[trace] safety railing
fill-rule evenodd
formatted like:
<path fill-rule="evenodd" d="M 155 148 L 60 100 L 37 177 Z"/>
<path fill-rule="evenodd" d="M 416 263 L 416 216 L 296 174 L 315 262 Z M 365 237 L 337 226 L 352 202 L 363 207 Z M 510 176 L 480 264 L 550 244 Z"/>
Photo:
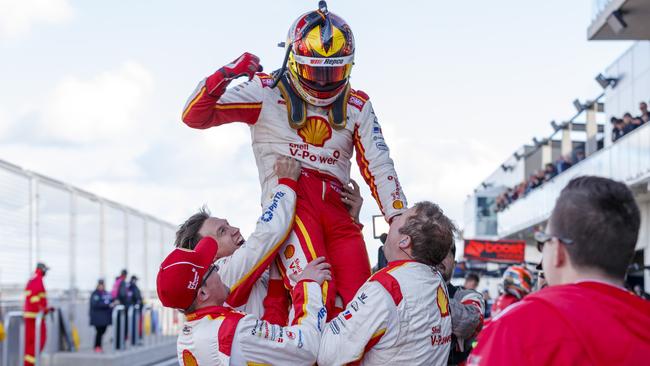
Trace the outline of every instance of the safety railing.
<path fill-rule="evenodd" d="M 112 320 L 114 336 L 113 339 L 113 349 L 116 350 L 122 349 L 126 349 L 126 342 L 125 344 L 126 336 L 126 309 L 124 305 L 117 305 L 113 307 L 112 314 Z"/>
<path fill-rule="evenodd" d="M 24 311 L 12 311 L 5 314 L 4 323 L 8 332 L 7 337 L 2 343 L 2 366 L 10 366 L 9 353 L 8 345 L 11 338 L 12 333 L 10 333 L 12 322 L 14 320 L 18 320 L 22 325 L 24 322 Z M 39 366 L 41 357 L 40 344 L 41 324 L 45 313 L 41 311 L 36 314 L 35 321 L 35 325 L 34 358 L 34 366 Z M 19 345 L 18 350 L 18 359 L 20 364 L 23 364 L 24 346 L 23 339 L 18 338 Z M 20 326 L 18 326 L 17 330 L 20 330 Z M 20 336 L 20 331 L 18 333 Z"/>

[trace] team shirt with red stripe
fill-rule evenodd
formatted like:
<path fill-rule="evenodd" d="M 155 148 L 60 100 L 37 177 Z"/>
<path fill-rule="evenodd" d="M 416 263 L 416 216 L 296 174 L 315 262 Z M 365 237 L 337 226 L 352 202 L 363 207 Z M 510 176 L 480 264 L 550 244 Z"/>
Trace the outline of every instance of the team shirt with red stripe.
<path fill-rule="evenodd" d="M 439 272 L 426 265 L 413 261 L 393 261 L 385 268 L 373 275 L 360 289 L 345 310 L 327 324 L 323 333 L 317 364 L 321 366 L 350 364 L 367 365 L 446 365 L 450 348 L 452 328 L 447 289 L 444 281 Z"/>
<path fill-rule="evenodd" d="M 264 321 L 256 316 L 236 311 L 228 307 L 208 307 L 187 315 L 182 331 L 177 342 L 177 357 L 181 366 L 210 365 L 311 365 L 315 363 L 322 331 L 327 312 L 323 306 L 320 286 L 314 282 L 300 281 L 292 291 L 293 304 L 301 309 L 297 311 L 297 317 L 291 326 L 284 327 Z"/>
<path fill-rule="evenodd" d="M 232 307 L 249 311 L 261 317 L 263 306 L 263 302 L 266 291 L 268 279 L 267 270 L 280 247 L 287 237 L 293 225 L 296 204 L 295 181 L 281 178 L 280 183 L 274 187 L 271 198 L 263 208 L 261 217 L 257 221 L 256 228 L 243 245 L 234 252 L 231 256 L 222 258 L 217 261 L 222 282 L 231 290 L 226 304 Z"/>
<path fill-rule="evenodd" d="M 250 126 L 253 149 L 257 164 L 262 191 L 262 203 L 268 200 L 276 183 L 273 167 L 278 155 L 294 157 L 302 162 L 303 166 L 334 176 L 343 184 L 349 182 L 352 156 L 355 149 L 357 162 L 364 178 L 387 220 L 405 210 L 407 202 L 396 173 L 380 126 L 367 95 L 360 91 L 351 91 L 347 106 L 347 121 L 344 128 L 337 130 L 330 125 L 328 118 L 328 109 L 307 105 L 307 119 L 304 126 L 298 130 L 291 127 L 288 122 L 287 105 L 278 88 L 269 88 L 274 80 L 267 74 L 257 74 L 252 80 L 228 89 L 220 96 L 212 96 L 206 88 L 214 75 L 201 81 L 194 93 L 190 97 L 183 112 L 183 121 L 190 127 L 202 129 L 233 122 L 243 122 Z"/>

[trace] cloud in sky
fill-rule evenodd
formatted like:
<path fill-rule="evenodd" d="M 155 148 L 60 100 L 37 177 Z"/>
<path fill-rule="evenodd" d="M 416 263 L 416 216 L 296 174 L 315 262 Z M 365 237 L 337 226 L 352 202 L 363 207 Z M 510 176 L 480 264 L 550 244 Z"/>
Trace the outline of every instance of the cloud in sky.
<path fill-rule="evenodd" d="M 0 39 L 5 38 L 13 38 L 29 32 L 31 28 L 41 23 L 48 23 L 53 24 L 62 23 L 69 20 L 73 17 L 73 9 L 67 0 L 0 0 Z"/>

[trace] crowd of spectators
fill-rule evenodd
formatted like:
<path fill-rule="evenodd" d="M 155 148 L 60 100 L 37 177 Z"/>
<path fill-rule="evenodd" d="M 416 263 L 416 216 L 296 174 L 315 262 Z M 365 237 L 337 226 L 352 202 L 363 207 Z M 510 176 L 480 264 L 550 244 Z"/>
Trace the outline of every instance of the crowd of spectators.
<path fill-rule="evenodd" d="M 561 156 L 558 160 L 553 163 L 546 163 L 544 170 L 540 169 L 535 173 L 530 175 L 528 179 L 522 182 L 514 187 L 510 187 L 496 198 L 495 207 L 496 212 L 503 211 L 513 202 L 520 198 L 524 197 L 534 190 L 561 173 L 565 171 L 575 164 L 585 159 L 585 154 L 583 149 L 576 149 L 573 156 Z"/>
<path fill-rule="evenodd" d="M 628 133 L 639 127 L 645 123 L 649 122 L 650 118 L 650 114 L 648 110 L 648 106 L 646 102 L 640 102 L 639 108 L 641 113 L 637 117 L 632 117 L 631 113 L 628 112 L 623 115 L 623 118 L 611 117 L 610 122 L 612 125 L 612 142 L 615 142 L 622 137 Z"/>
<path fill-rule="evenodd" d="M 528 179 L 514 187 L 510 187 L 496 198 L 495 207 L 496 212 L 500 212 L 504 210 L 513 202 L 529 193 L 551 179 L 585 158 L 585 154 L 583 150 L 576 150 L 573 156 L 563 156 L 555 162 L 546 164 L 545 168 L 530 175 Z M 615 142 L 623 136 L 644 124 L 650 121 L 650 115 L 647 102 L 640 102 L 639 106 L 640 114 L 634 118 L 630 112 L 624 114 L 622 119 L 613 116 L 610 121 L 613 126 L 612 133 L 612 141 Z"/>

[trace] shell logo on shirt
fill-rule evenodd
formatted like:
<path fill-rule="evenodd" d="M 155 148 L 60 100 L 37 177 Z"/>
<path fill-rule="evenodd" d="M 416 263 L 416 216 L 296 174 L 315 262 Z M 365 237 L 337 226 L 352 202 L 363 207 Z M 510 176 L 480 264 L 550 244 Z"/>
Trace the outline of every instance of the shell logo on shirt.
<path fill-rule="evenodd" d="M 286 259 L 288 259 L 292 258 L 295 253 L 295 248 L 293 244 L 289 244 L 285 249 L 284 251 L 284 255 Z"/>
<path fill-rule="evenodd" d="M 449 303 L 447 295 L 442 287 L 443 286 L 439 286 L 437 290 L 437 304 L 441 314 L 441 317 L 445 317 L 449 315 Z"/>
<path fill-rule="evenodd" d="M 305 124 L 301 129 L 297 131 L 298 134 L 304 142 L 317 147 L 322 147 L 326 141 L 330 139 L 332 135 L 332 130 L 327 120 L 318 116 L 309 116 Z"/>
<path fill-rule="evenodd" d="M 198 366 L 198 363 L 196 359 L 192 353 L 188 350 L 183 350 L 182 354 L 183 366 Z"/>

